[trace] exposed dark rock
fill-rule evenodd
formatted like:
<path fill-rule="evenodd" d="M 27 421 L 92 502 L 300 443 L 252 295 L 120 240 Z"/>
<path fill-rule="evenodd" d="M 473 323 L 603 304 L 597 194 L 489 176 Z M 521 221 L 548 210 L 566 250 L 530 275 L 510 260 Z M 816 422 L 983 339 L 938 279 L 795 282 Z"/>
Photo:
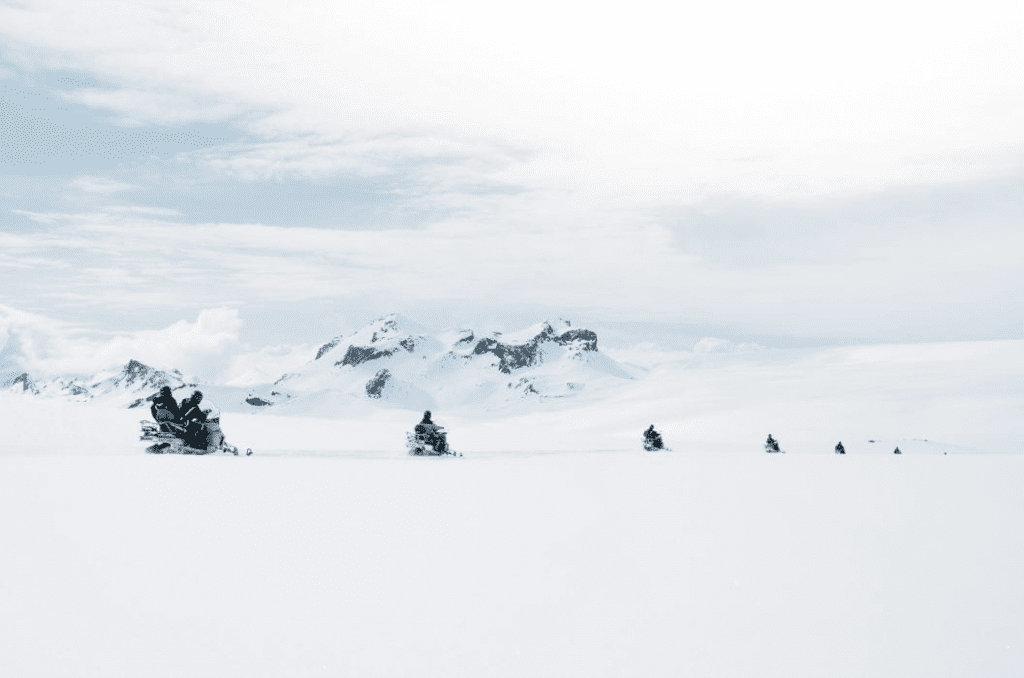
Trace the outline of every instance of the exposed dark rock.
<path fill-rule="evenodd" d="M 123 369 L 121 373 L 114 381 L 115 385 L 126 387 L 133 386 L 137 384 L 141 387 L 156 390 L 164 386 L 176 387 L 181 385 L 180 372 L 169 373 L 155 369 L 132 358 Z"/>
<path fill-rule="evenodd" d="M 326 343 L 319 348 L 317 352 L 316 356 L 314 360 L 319 360 L 325 353 L 329 351 L 335 347 L 341 342 L 341 338 L 339 337 Z"/>
<path fill-rule="evenodd" d="M 575 342 L 580 342 L 579 349 L 585 351 L 597 351 L 597 335 L 593 331 L 582 329 L 569 330 L 560 335 L 552 338 L 554 341 L 560 345 L 566 346 Z"/>
<path fill-rule="evenodd" d="M 415 343 L 413 339 L 409 337 L 398 342 L 401 347 L 405 349 L 410 353 L 415 350 Z"/>
<path fill-rule="evenodd" d="M 459 339 L 455 345 L 472 343 L 475 339 L 475 335 L 472 331 L 468 331 L 468 335 Z"/>
<path fill-rule="evenodd" d="M 380 399 L 384 388 L 392 376 L 388 369 L 380 369 L 372 379 L 367 382 L 366 387 L 366 392 L 369 397 Z"/>
<path fill-rule="evenodd" d="M 19 384 L 22 386 L 22 392 L 28 391 L 34 394 L 39 392 L 34 382 L 28 373 L 23 373 L 15 377 L 7 384 L 4 386 L 13 386 Z"/>
<path fill-rule="evenodd" d="M 141 406 L 145 404 L 146 400 L 145 398 L 140 398 L 133 401 L 127 407 L 127 409 L 133 409 Z"/>
<path fill-rule="evenodd" d="M 260 407 L 269 406 L 273 404 L 258 397 L 253 396 L 245 399 L 245 402 L 253 406 Z"/>
<path fill-rule="evenodd" d="M 522 394 L 524 397 L 531 393 L 539 395 L 539 391 L 535 388 L 532 382 L 526 376 L 519 379 L 518 383 L 514 384 L 511 382 L 508 383 L 508 388 L 518 390 L 522 389 Z"/>
<path fill-rule="evenodd" d="M 387 334 L 395 330 L 398 328 L 396 320 L 386 320 L 381 327 L 381 334 Z M 378 341 L 383 339 L 383 337 L 379 337 L 377 332 L 375 331 L 371 338 L 371 343 L 375 343 Z"/>
<path fill-rule="evenodd" d="M 544 342 L 551 341 L 559 345 L 577 349 L 581 351 L 597 351 L 597 334 L 591 331 L 579 329 L 566 331 L 559 336 L 549 324 L 545 323 L 543 329 L 531 340 L 523 344 L 509 344 L 490 338 L 481 339 L 476 345 L 473 352 L 476 356 L 490 353 L 499 358 L 498 370 L 509 375 L 513 370 L 535 365 L 541 362 L 541 346 Z"/>
<path fill-rule="evenodd" d="M 283 375 L 272 384 L 275 386 L 295 376 L 295 373 L 287 373 Z"/>
<path fill-rule="evenodd" d="M 512 370 L 535 365 L 538 361 L 538 343 L 536 339 L 528 343 L 520 345 L 505 344 L 494 339 L 485 338 L 479 341 L 473 351 L 476 356 L 490 353 L 499 358 L 498 368 L 502 373 L 511 374 Z"/>
<path fill-rule="evenodd" d="M 342 360 L 335 363 L 335 365 L 350 366 L 358 365 L 373 360 L 391 356 L 398 350 L 396 349 L 389 349 L 381 351 L 371 347 L 364 347 L 350 346 Z"/>
<path fill-rule="evenodd" d="M 72 382 L 65 386 L 64 389 L 69 395 L 77 396 L 80 395 L 88 395 L 89 391 L 85 388 L 77 384 Z"/>
<path fill-rule="evenodd" d="M 156 371 L 148 366 L 132 358 L 122 371 L 121 381 L 126 385 L 131 385 L 138 381 L 144 380 L 152 375 Z"/>

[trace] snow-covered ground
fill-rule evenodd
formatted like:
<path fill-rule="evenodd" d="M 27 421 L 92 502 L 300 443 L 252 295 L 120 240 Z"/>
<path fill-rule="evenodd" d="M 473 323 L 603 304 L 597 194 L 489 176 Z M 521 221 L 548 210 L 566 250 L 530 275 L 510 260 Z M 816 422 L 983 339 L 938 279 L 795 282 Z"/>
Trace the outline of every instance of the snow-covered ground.
<path fill-rule="evenodd" d="M 1024 437 L 1024 341 L 682 356 L 653 368 L 647 377 L 604 399 L 512 416 L 435 412 L 463 459 L 406 458 L 401 443 L 420 412 L 368 407 L 336 412 L 332 418 L 225 412 L 222 425 L 231 443 L 257 449 L 253 458 L 165 457 L 142 454 L 137 422 L 146 412 L 2 393 L 0 404 L 0 675 L 21 676 L 902 676 L 1018 676 L 1024 674 L 1024 462 L 1020 442 Z M 643 453 L 639 433 L 654 422 L 673 452 Z M 760 445 L 770 431 L 789 453 L 765 456 Z M 831 454 L 840 439 L 849 452 L 844 458 Z"/>

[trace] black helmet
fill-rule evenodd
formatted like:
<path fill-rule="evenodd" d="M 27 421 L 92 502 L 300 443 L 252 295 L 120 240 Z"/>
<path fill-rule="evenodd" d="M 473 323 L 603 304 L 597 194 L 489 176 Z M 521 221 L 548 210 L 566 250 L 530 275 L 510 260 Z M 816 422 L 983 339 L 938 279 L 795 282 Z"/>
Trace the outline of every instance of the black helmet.
<path fill-rule="evenodd" d="M 197 404 L 202 401 L 203 397 L 203 393 L 201 391 L 197 390 L 196 390 L 193 395 L 193 402 L 197 403 Z"/>
<path fill-rule="evenodd" d="M 159 392 L 161 396 L 166 397 L 170 396 L 172 395 L 172 391 L 170 387 L 165 385 L 166 386 L 161 387 L 160 392 Z"/>

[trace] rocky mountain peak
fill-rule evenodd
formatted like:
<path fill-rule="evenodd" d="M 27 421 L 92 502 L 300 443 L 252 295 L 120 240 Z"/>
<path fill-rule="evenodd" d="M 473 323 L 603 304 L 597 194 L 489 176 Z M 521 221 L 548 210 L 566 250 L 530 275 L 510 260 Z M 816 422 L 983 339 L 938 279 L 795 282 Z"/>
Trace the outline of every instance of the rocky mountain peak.
<path fill-rule="evenodd" d="M 397 344 L 399 348 L 413 352 L 417 337 L 422 337 L 427 330 L 397 314 L 391 314 L 375 320 L 349 337 L 340 335 L 320 346 L 313 361 L 319 360 L 339 346 L 345 344 L 349 344 L 345 354 L 333 363 L 337 366 L 350 366 L 392 355 L 398 351 L 391 344 Z M 377 344 L 387 344 L 389 348 L 380 348 Z"/>
<path fill-rule="evenodd" d="M 167 372 L 153 368 L 135 359 L 130 359 L 118 375 L 107 381 L 110 387 L 129 389 L 134 391 L 148 389 L 155 391 L 164 386 L 169 386 L 174 389 L 185 385 L 181 372 L 175 369 Z M 104 384 L 103 380 L 93 384 L 93 388 L 97 388 Z"/>
<path fill-rule="evenodd" d="M 473 348 L 473 355 L 493 354 L 499 359 L 498 370 L 508 375 L 514 370 L 538 365 L 542 358 L 542 346 L 548 342 L 580 352 L 597 351 L 597 335 L 593 331 L 582 329 L 567 329 L 570 323 L 564 322 L 565 329 L 560 333 L 548 322 L 543 322 L 539 332 L 530 339 L 523 342 L 503 341 L 493 338 L 483 338 Z"/>
<path fill-rule="evenodd" d="M 0 388 L 17 390 L 20 386 L 20 392 L 28 392 L 34 395 L 40 392 L 34 381 L 26 371 L 19 374 L 10 376 L 4 379 L 0 384 Z"/>

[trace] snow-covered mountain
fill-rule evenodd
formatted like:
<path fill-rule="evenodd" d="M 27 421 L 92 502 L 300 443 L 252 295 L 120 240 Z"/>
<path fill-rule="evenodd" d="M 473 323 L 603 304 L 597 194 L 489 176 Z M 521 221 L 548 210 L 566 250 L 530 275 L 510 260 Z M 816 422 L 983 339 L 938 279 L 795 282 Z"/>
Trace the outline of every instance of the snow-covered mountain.
<path fill-rule="evenodd" d="M 169 371 L 159 370 L 132 359 L 120 369 L 107 371 L 85 377 L 71 376 L 36 380 L 28 373 L 10 369 L 13 365 L 8 364 L 0 374 L 0 390 L 49 398 L 57 398 L 81 402 L 100 400 L 132 408 L 144 405 L 146 397 L 168 385 L 174 390 L 194 387 L 194 383 L 187 382 L 181 372 L 175 369 Z"/>
<path fill-rule="evenodd" d="M 377 320 L 352 335 L 335 337 L 320 347 L 314 358 L 297 372 L 284 375 L 270 387 L 249 391 L 246 401 L 252 408 L 307 409 L 315 402 L 331 401 L 342 407 L 346 401 L 359 400 L 384 406 L 420 409 L 442 407 L 481 406 L 491 408 L 576 398 L 586 391 L 611 387 L 634 378 L 632 371 L 599 352 L 597 335 L 590 330 L 572 328 L 568 321 L 545 322 L 512 334 L 494 333 L 483 337 L 470 329 L 437 334 L 399 315 L 390 315 Z"/>
<path fill-rule="evenodd" d="M 511 334 L 494 333 L 482 335 L 470 329 L 438 333 L 398 315 L 388 315 L 349 335 L 336 337 L 322 345 L 311 360 L 294 373 L 285 374 L 274 383 L 249 389 L 202 383 L 201 389 L 222 408 L 231 411 L 327 414 L 382 406 L 418 409 L 436 408 L 513 409 L 575 399 L 597 397 L 608 390 L 614 391 L 636 376 L 635 368 L 624 366 L 599 351 L 596 332 L 572 327 L 568 321 L 545 322 Z M 176 369 L 160 370 L 133 359 L 120 368 L 90 375 L 67 375 L 46 379 L 33 376 L 18 359 L 17 345 L 8 341 L 0 368 L 0 390 L 80 402 L 104 402 L 130 408 L 145 405 L 145 398 L 166 385 L 176 391 L 197 386 Z"/>

